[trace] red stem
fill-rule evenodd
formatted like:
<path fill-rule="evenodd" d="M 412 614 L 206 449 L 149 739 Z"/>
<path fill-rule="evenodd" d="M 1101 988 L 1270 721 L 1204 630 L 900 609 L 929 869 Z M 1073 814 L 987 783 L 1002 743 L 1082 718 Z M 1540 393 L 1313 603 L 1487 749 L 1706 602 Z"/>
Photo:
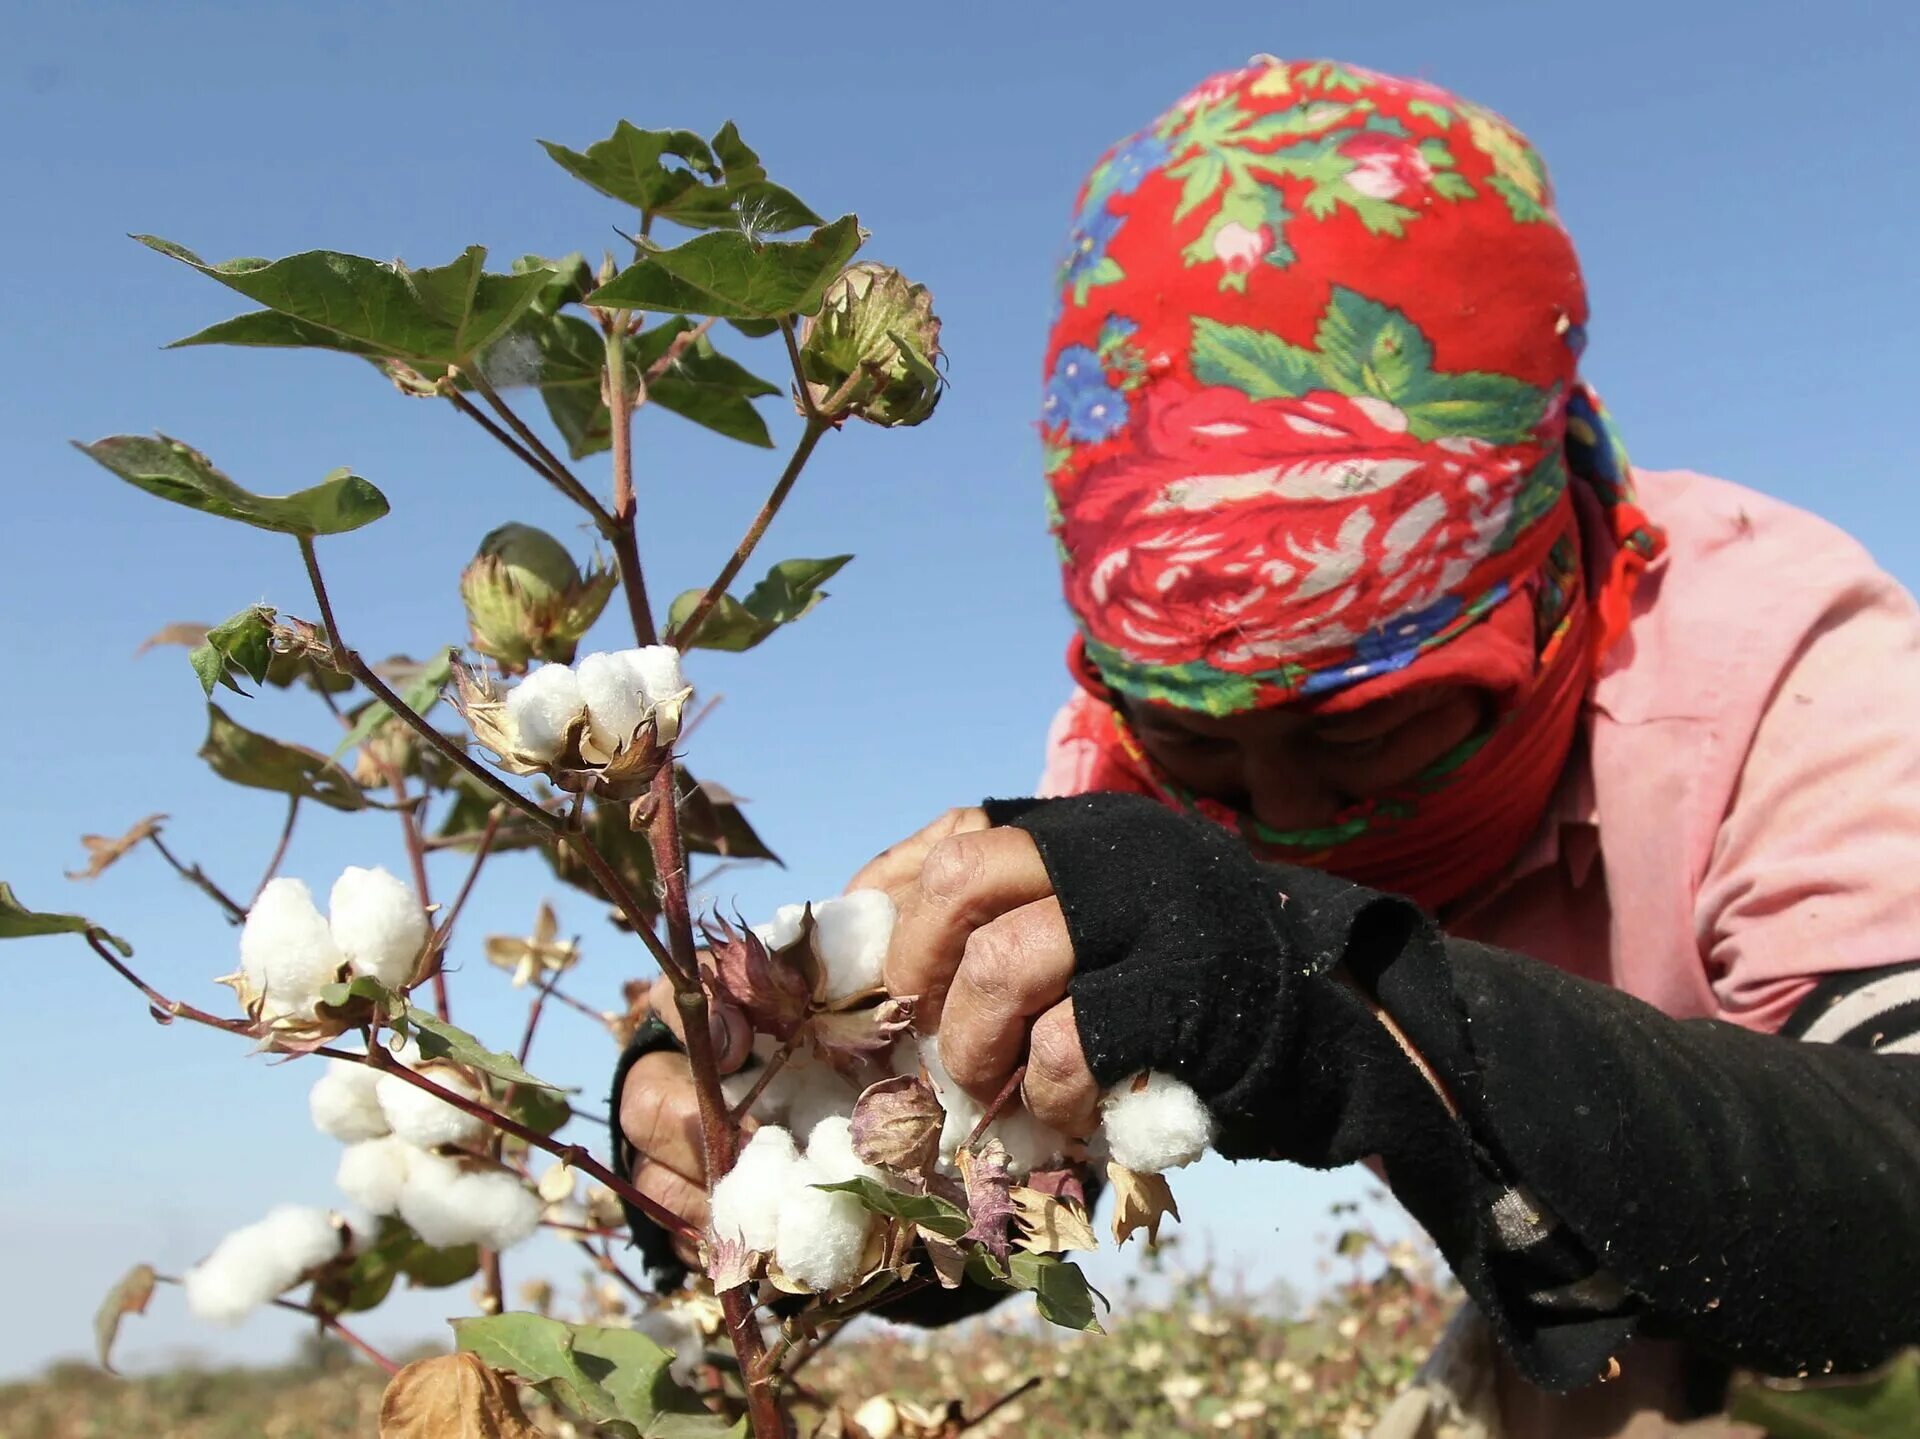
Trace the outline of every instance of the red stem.
<path fill-rule="evenodd" d="M 287 816 L 276 847 L 266 869 L 254 891 L 252 903 L 257 903 L 260 894 L 278 872 L 289 847 L 300 805 L 300 795 L 290 795 Z"/>
<path fill-rule="evenodd" d="M 311 1317 L 385 1371 L 390 1377 L 397 1374 L 401 1366 L 356 1334 L 331 1314 L 288 1300 L 276 1298 L 270 1302 L 276 1307 Z"/>

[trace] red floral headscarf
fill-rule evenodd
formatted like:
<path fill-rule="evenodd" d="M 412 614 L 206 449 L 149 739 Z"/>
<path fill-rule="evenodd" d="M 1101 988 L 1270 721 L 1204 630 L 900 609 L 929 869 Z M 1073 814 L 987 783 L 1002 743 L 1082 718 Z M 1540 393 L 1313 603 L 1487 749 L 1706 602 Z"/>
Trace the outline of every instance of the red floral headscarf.
<path fill-rule="evenodd" d="M 1324 62 L 1292 65 L 1265 59 L 1205 83 L 1100 161 L 1085 183 L 1061 276 L 1062 306 L 1051 336 L 1042 424 L 1050 503 L 1068 600 L 1079 622 L 1072 664 L 1095 703 L 1079 706 L 1074 741 L 1100 747 L 1094 786 L 1156 794 L 1236 825 L 1259 850 L 1444 904 L 1499 872 L 1537 824 L 1569 748 L 1595 656 L 1624 626 L 1633 584 L 1662 543 L 1633 503 L 1625 458 L 1575 369 L 1588 313 L 1579 267 L 1537 154 L 1505 120 L 1435 87 Z M 1443 679 L 1491 692 L 1499 719 L 1401 792 L 1377 797 L 1318 830 L 1285 833 L 1178 789 L 1149 759 L 1124 721 L 1124 700 L 1223 715 L 1282 704 L 1337 711 Z M 1577 479 L 1589 494 L 1587 534 L 1609 557 L 1603 575 L 1583 575 Z"/>

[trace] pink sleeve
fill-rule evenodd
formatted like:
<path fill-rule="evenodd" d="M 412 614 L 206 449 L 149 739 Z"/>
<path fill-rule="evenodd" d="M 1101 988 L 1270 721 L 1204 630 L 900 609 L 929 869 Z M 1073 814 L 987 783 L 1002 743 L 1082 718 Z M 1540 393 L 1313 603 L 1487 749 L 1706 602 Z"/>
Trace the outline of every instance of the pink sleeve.
<path fill-rule="evenodd" d="M 1729 1017 L 1750 1028 L 1776 1031 L 1821 976 L 1920 959 L 1920 615 L 1911 596 L 1861 555 L 1858 571 L 1835 595 L 1786 665 L 1761 715 L 1697 894 L 1698 939 L 1717 998 Z M 1783 586 L 1796 583 L 1791 570 L 1776 577 Z"/>
<path fill-rule="evenodd" d="M 1090 789 L 1099 754 L 1098 745 L 1087 734 L 1091 701 L 1083 691 L 1076 690 L 1051 723 L 1047 739 L 1044 767 L 1036 791 L 1037 797 L 1053 798 L 1085 793 Z"/>

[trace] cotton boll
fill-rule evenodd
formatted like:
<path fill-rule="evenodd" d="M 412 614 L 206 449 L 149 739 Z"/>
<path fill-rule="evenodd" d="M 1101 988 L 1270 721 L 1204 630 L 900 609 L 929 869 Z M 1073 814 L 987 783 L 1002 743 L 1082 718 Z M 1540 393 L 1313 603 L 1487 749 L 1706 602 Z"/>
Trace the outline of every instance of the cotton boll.
<path fill-rule="evenodd" d="M 1151 1072 L 1136 1091 L 1137 1076 L 1114 1087 L 1101 1102 L 1102 1123 L 1115 1162 L 1138 1173 L 1155 1173 L 1186 1165 L 1199 1158 L 1213 1141 L 1213 1119 L 1197 1095 L 1187 1084 L 1165 1073 Z"/>
<path fill-rule="evenodd" d="M 897 1074 L 914 1075 L 924 1068 L 927 1078 L 946 1114 L 939 1141 L 940 1158 L 950 1163 L 984 1116 L 986 1108 L 953 1080 L 940 1058 L 937 1037 L 910 1037 L 895 1045 L 894 1067 Z"/>
<path fill-rule="evenodd" d="M 752 930 L 770 950 L 782 950 L 793 944 L 799 939 L 806 909 L 806 905 L 797 903 L 780 906 L 770 921 L 752 926 Z"/>
<path fill-rule="evenodd" d="M 1000 1140 L 1007 1149 L 1010 1171 L 1019 1176 L 1050 1167 L 1063 1156 L 1067 1140 L 1065 1136 L 1045 1126 L 1023 1107 L 1009 1103 L 987 1129 L 986 1135 Z"/>
<path fill-rule="evenodd" d="M 413 1158 L 423 1153 L 395 1136 L 390 1135 L 349 1145 L 342 1153 L 336 1176 L 336 1184 L 345 1195 L 369 1214 L 377 1216 L 391 1214 L 397 1210 Z"/>
<path fill-rule="evenodd" d="M 429 937 L 430 926 L 419 901 L 408 886 L 383 868 L 347 867 L 335 883 L 329 896 L 329 925 L 335 945 L 356 973 L 367 976 L 394 990 L 406 988 Z"/>
<path fill-rule="evenodd" d="M 881 987 L 886 954 L 897 911 L 892 899 L 880 890 L 860 890 L 814 905 L 814 948 L 827 973 L 827 1000 L 832 1002 Z"/>
<path fill-rule="evenodd" d="M 779 1202 L 775 1259 L 787 1276 L 816 1293 L 828 1293 L 845 1288 L 860 1279 L 870 1216 L 855 1196 L 845 1193 L 825 1191 L 812 1186 L 830 1181 L 819 1168 L 803 1158 L 790 1173 L 788 1187 Z"/>
<path fill-rule="evenodd" d="M 465 1144 L 479 1135 L 485 1127 L 484 1121 L 434 1096 L 395 1074 L 382 1073 L 375 1086 L 378 1103 L 392 1131 L 408 1143 L 423 1148 Z M 470 1099 L 479 1099 L 480 1089 L 459 1070 L 436 1064 L 421 1072 L 441 1087 Z"/>
<path fill-rule="evenodd" d="M 762 1125 L 739 1152 L 733 1167 L 714 1187 L 711 1197 L 711 1229 L 718 1238 L 737 1238 L 751 1251 L 771 1251 L 776 1242 L 780 1198 L 793 1181 L 792 1176 L 800 1161 L 790 1131 L 774 1125 Z"/>
<path fill-rule="evenodd" d="M 377 1071 L 366 1065 L 334 1059 L 309 1093 L 309 1107 L 314 1124 L 323 1133 L 347 1143 L 373 1139 L 388 1134 L 390 1127 L 376 1097 Z"/>
<path fill-rule="evenodd" d="M 632 1320 L 632 1329 L 675 1354 L 668 1372 L 675 1382 L 689 1386 L 695 1382 L 698 1368 L 705 1355 L 705 1337 L 698 1325 L 678 1305 L 663 1304 L 643 1311 Z"/>
<path fill-rule="evenodd" d="M 507 696 L 506 713 L 518 750 L 532 758 L 547 762 L 557 757 L 566 747 L 569 730 L 583 712 L 584 703 L 576 676 L 566 665 L 548 662 L 533 669 Z"/>
<path fill-rule="evenodd" d="M 312 1015 L 320 988 L 337 980 L 344 960 L 304 881 L 282 877 L 271 880 L 261 891 L 247 915 L 240 941 L 242 974 L 254 993 L 265 996 L 263 1014 L 267 1019 Z"/>
<path fill-rule="evenodd" d="M 865 1177 L 883 1183 L 887 1180 L 884 1171 L 862 1160 L 853 1146 L 851 1119 L 842 1115 L 835 1115 L 822 1119 L 809 1131 L 804 1158 L 820 1172 L 823 1182 L 836 1183 Z"/>
<path fill-rule="evenodd" d="M 829 1065 L 817 1060 L 800 1065 L 792 1078 L 790 1092 L 784 1099 L 787 1125 L 795 1134 L 810 1134 L 819 1123 L 830 1117 L 850 1115 L 860 1092 Z"/>
<path fill-rule="evenodd" d="M 198 1317 L 229 1325 L 299 1282 L 308 1271 L 340 1255 L 345 1234 L 328 1211 L 289 1205 L 277 1207 L 260 1220 L 227 1235 L 203 1261 L 189 1269 L 183 1278 L 189 1307 Z"/>
<path fill-rule="evenodd" d="M 412 1155 L 398 1203 L 399 1216 L 432 1246 L 445 1248 L 474 1243 L 502 1251 L 526 1239 L 538 1226 L 541 1208 L 538 1198 L 513 1173 L 496 1169 L 467 1170 L 459 1161 L 425 1152 Z"/>
<path fill-rule="evenodd" d="M 647 711 L 640 678 L 620 654 L 595 653 L 578 662 L 576 672 L 579 692 L 586 708 L 589 740 L 602 757 L 609 757 L 631 743 Z"/>

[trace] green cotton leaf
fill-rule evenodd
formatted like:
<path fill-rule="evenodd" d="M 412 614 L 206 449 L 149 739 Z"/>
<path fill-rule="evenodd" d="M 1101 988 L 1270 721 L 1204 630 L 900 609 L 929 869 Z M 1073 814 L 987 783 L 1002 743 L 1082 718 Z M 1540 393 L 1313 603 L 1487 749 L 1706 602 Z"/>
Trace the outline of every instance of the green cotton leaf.
<path fill-rule="evenodd" d="M 308 538 L 354 531 L 388 514 L 390 504 L 376 487 L 343 468 L 332 471 L 319 485 L 284 496 L 263 496 L 241 488 L 213 465 L 206 455 L 161 433 L 155 436 L 112 436 L 90 444 L 74 442 L 75 448 L 139 489 L 185 507 L 266 530 Z"/>
<path fill-rule="evenodd" d="M 854 1195 L 869 1212 L 921 1226 L 945 1238 L 957 1240 L 972 1226 L 966 1211 L 951 1202 L 933 1195 L 904 1193 L 893 1190 L 870 1178 L 861 1177 L 847 1181 L 814 1186 L 828 1192 L 842 1192 Z"/>
<path fill-rule="evenodd" d="M 111 1288 L 96 1311 L 93 1325 L 96 1343 L 96 1353 L 101 1368 L 110 1374 L 115 1372 L 111 1363 L 111 1351 L 122 1320 L 128 1315 L 144 1313 L 156 1286 L 157 1276 L 152 1266 L 144 1263 L 133 1267 Z"/>
<path fill-rule="evenodd" d="M 615 1400 L 592 1375 L 583 1369 L 573 1353 L 573 1326 L 529 1312 L 452 1320 L 458 1351 L 473 1353 L 491 1367 L 511 1374 L 534 1386 L 579 1419 L 602 1425 L 621 1418 Z"/>
<path fill-rule="evenodd" d="M 644 256 L 590 296 L 589 303 L 607 309 L 635 309 L 726 318 L 769 319 L 818 311 L 826 286 L 838 275 L 866 239 L 854 215 L 846 215 L 797 242 L 759 241 L 737 231 L 707 233 L 670 249 L 642 241 Z"/>
<path fill-rule="evenodd" d="M 752 406 L 755 399 L 778 394 L 780 389 L 717 351 L 704 335 L 679 353 L 672 365 L 647 386 L 649 402 L 721 434 L 761 448 L 772 448 L 773 441 L 763 416 Z M 694 327 L 685 316 L 677 316 L 636 336 L 630 346 L 636 368 L 642 375 L 664 356 L 675 338 Z"/>
<path fill-rule="evenodd" d="M 1432 346 L 1417 326 L 1397 310 L 1337 285 L 1316 331 L 1315 342 L 1329 387 L 1347 395 L 1373 395 L 1402 406 L 1427 397 L 1434 383 Z"/>
<path fill-rule="evenodd" d="M 275 657 L 271 646 L 272 624 L 276 611 L 267 606 L 251 606 L 208 631 L 204 640 L 190 651 L 189 660 L 208 698 L 217 685 L 223 684 L 237 693 L 246 694 L 234 678 L 236 671 L 258 684 L 267 682 Z"/>
<path fill-rule="evenodd" d="M 317 1280 L 312 1298 L 317 1307 L 328 1313 L 362 1312 L 376 1307 L 385 1300 L 397 1281 L 404 1278 L 415 1288 L 443 1288 L 470 1278 L 479 1269 L 479 1250 L 475 1244 L 442 1249 L 430 1245 L 405 1223 L 394 1217 L 384 1217 L 371 1241 L 362 1246 L 346 1267 Z"/>
<path fill-rule="evenodd" d="M 1240 390 L 1253 399 L 1295 398 L 1326 387 L 1315 354 L 1269 333 L 1244 326 L 1229 325 L 1198 316 L 1194 318 L 1191 363 L 1196 378 L 1206 385 L 1221 385 Z"/>
<path fill-rule="evenodd" d="M 559 1092 L 539 1087 L 515 1086 L 511 1099 L 505 1106 L 506 1112 L 520 1123 L 542 1135 L 551 1135 L 567 1123 L 573 1114 L 568 1100 Z"/>
<path fill-rule="evenodd" d="M 451 676 L 452 650 L 447 647 L 419 667 L 418 675 L 399 693 L 403 703 L 416 714 L 424 716 L 434 708 Z M 361 709 L 353 725 L 334 752 L 335 760 L 348 750 L 366 742 L 378 728 L 395 714 L 385 701 L 376 699 Z"/>
<path fill-rule="evenodd" d="M 757 153 L 747 146 L 731 120 L 711 140 L 712 153 L 722 168 L 721 185 L 690 187 L 656 212 L 686 228 L 740 228 L 752 233 L 780 233 L 824 224 L 824 220 L 789 191 L 771 183 Z"/>
<path fill-rule="evenodd" d="M 511 1055 L 486 1049 L 474 1036 L 429 1012 L 409 1004 L 395 1020 L 395 1028 L 405 1027 L 416 1040 L 423 1060 L 447 1060 L 488 1074 L 509 1084 L 531 1086 L 560 1092 L 561 1087 L 538 1078 L 529 1072 Z"/>
<path fill-rule="evenodd" d="M 534 1386 L 572 1416 L 603 1427 L 606 1432 L 646 1439 L 731 1439 L 745 1434 L 744 1422 L 733 1424 L 707 1410 L 697 1396 L 675 1383 L 668 1372 L 673 1354 L 635 1330 L 593 1325 L 573 1325 L 528 1312 L 452 1320 L 457 1348 Z"/>
<path fill-rule="evenodd" d="M 547 140 L 539 142 L 550 158 L 575 177 L 609 197 L 625 202 L 644 213 L 656 212 L 688 190 L 720 177 L 720 168 L 709 146 L 698 135 L 686 130 L 647 131 L 621 119 L 612 135 L 580 152 Z"/>
<path fill-rule="evenodd" d="M 1011 1256 L 1006 1265 L 1007 1279 L 1016 1289 L 1033 1292 L 1039 1313 L 1051 1323 L 1074 1330 L 1105 1333 L 1094 1312 L 1093 1301 L 1096 1294 L 1077 1265 L 1056 1255 L 1018 1251 Z"/>
<path fill-rule="evenodd" d="M 669 610 L 669 632 L 686 647 L 738 652 L 753 648 L 782 626 L 799 620 L 827 596 L 819 587 L 854 557 L 846 555 L 817 559 L 793 559 L 780 562 L 749 593 L 744 602 L 726 594 L 717 601 L 692 637 L 680 632 L 706 592 L 692 589 L 676 597 Z"/>
<path fill-rule="evenodd" d="M 594 272 L 581 252 L 574 252 L 562 258 L 554 259 L 528 254 L 514 261 L 512 268 L 514 274 L 542 274 L 546 277 L 529 306 L 529 314 L 551 317 L 565 306 L 580 302 L 595 286 Z"/>
<path fill-rule="evenodd" d="M 236 784 L 312 799 L 337 810 L 351 811 L 363 808 L 366 802 L 360 790 L 348 774 L 318 752 L 260 735 L 237 724 L 216 705 L 208 704 L 209 729 L 199 754 L 219 776 Z"/>
<path fill-rule="evenodd" d="M 76 914 L 35 912 L 26 908 L 17 898 L 9 883 L 0 880 L 0 939 L 15 939 L 67 933 L 95 934 L 118 950 L 124 958 L 133 955 L 133 948 L 127 941 L 104 930 L 87 918 Z"/>
<path fill-rule="evenodd" d="M 1770 1439 L 1902 1439 L 1920 1432 L 1920 1356 L 1910 1351 L 1872 1377 L 1850 1381 L 1821 1381 L 1808 1387 L 1792 1389 L 1776 1387 L 1760 1379 L 1744 1379 L 1735 1387 L 1727 1409 L 1728 1417 L 1763 1427 Z"/>
<path fill-rule="evenodd" d="M 485 273 L 486 248 L 472 245 L 450 264 L 420 269 L 329 251 L 309 251 L 273 261 L 245 258 L 214 264 L 158 236 L 138 235 L 140 242 L 196 269 L 266 308 L 275 318 L 245 314 L 174 343 L 178 346 L 215 343 L 326 348 L 357 355 L 395 358 L 418 364 L 464 364 L 507 329 L 549 286 L 550 274 L 541 270 L 505 275 Z"/>

